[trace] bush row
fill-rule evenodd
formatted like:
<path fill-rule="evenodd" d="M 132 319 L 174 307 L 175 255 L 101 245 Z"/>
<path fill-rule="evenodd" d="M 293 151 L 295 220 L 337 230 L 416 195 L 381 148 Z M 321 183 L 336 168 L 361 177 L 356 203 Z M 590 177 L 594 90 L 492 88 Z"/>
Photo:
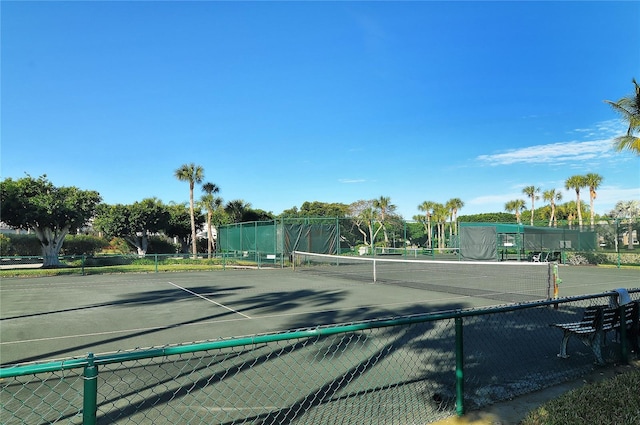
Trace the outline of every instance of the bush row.
<path fill-rule="evenodd" d="M 136 251 L 123 239 L 119 238 L 115 238 L 111 240 L 94 236 L 84 235 L 68 235 L 65 239 L 61 250 L 60 255 L 94 255 L 98 253 L 105 252 L 121 254 L 128 254 Z M 5 256 L 38 256 L 42 255 L 41 245 L 37 237 L 32 234 L 0 234 L 0 255 Z M 154 236 L 149 238 L 147 254 L 171 254 L 180 252 L 180 246 L 169 241 L 165 238 Z M 206 240 L 202 241 L 198 241 L 198 252 L 206 252 L 207 247 Z"/>
<path fill-rule="evenodd" d="M 617 264 L 619 262 L 624 265 L 640 265 L 640 253 L 630 252 L 621 252 L 619 257 L 617 253 L 580 252 L 567 252 L 566 259 L 567 264 L 574 265 L 587 265 L 610 264 Z"/>

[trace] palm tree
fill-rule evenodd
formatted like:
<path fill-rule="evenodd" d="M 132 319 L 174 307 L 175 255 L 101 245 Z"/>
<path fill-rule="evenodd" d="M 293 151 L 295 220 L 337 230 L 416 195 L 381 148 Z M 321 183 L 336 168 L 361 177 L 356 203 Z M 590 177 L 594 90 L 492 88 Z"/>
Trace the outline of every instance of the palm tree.
<path fill-rule="evenodd" d="M 227 213 L 230 217 L 233 223 L 239 223 L 242 219 L 243 215 L 247 209 L 251 207 L 251 203 L 247 203 L 243 200 L 234 200 L 227 203 L 224 208 Z"/>
<path fill-rule="evenodd" d="M 432 246 L 431 234 L 432 234 L 431 222 L 432 214 L 433 209 L 436 203 L 431 201 L 425 201 L 418 206 L 418 210 L 425 212 L 426 223 L 427 239 L 427 244 L 430 249 Z"/>
<path fill-rule="evenodd" d="M 457 214 L 458 210 L 464 206 L 464 202 L 458 198 L 453 198 L 446 202 L 446 206 L 450 212 L 450 219 L 451 223 L 450 228 L 450 239 L 451 237 L 452 233 L 458 234 L 456 221 L 457 219 Z M 455 232 L 452 232 L 453 228 L 455 228 Z"/>
<path fill-rule="evenodd" d="M 516 216 L 516 220 L 519 225 L 520 223 L 521 212 L 525 207 L 525 201 L 521 199 L 518 199 L 507 202 L 504 207 L 507 212 L 514 212 Z"/>
<path fill-rule="evenodd" d="M 449 210 L 446 206 L 442 204 L 436 203 L 433 208 L 433 217 L 438 229 L 438 248 L 445 248 L 445 225 L 447 218 L 449 214 Z"/>
<path fill-rule="evenodd" d="M 523 188 L 522 192 L 528 196 L 531 201 L 531 212 L 530 225 L 533 226 L 534 222 L 535 204 L 535 200 L 539 199 L 538 193 L 540 193 L 540 187 L 536 188 L 535 186 L 528 186 L 524 188 Z"/>
<path fill-rule="evenodd" d="M 635 200 L 633 201 L 621 201 L 617 202 L 613 209 L 609 214 L 611 217 L 622 220 L 626 220 L 628 228 L 627 231 L 627 248 L 630 250 L 634 249 L 633 224 L 637 222 L 638 218 L 640 218 L 640 203 Z"/>
<path fill-rule="evenodd" d="M 623 120 L 627 121 L 628 127 L 627 134 L 614 139 L 614 144 L 617 150 L 620 151 L 625 149 L 633 151 L 640 155 L 640 138 L 633 134 L 640 132 L 640 87 L 634 78 L 632 79 L 635 89 L 635 93 L 624 97 L 616 102 L 605 100 L 612 108 L 622 116 Z"/>
<path fill-rule="evenodd" d="M 192 251 L 194 258 L 197 254 L 196 233 L 194 207 L 194 187 L 196 183 L 200 184 L 204 177 L 204 168 L 193 163 L 188 164 L 184 164 L 173 173 L 178 180 L 189 182 L 190 198 L 190 213 L 192 237 Z"/>
<path fill-rule="evenodd" d="M 576 199 L 577 213 L 578 221 L 580 229 L 582 229 L 583 223 L 580 199 L 580 189 L 587 186 L 586 177 L 581 175 L 575 175 L 568 178 L 565 182 L 565 190 L 574 189 L 576 193 Z"/>
<path fill-rule="evenodd" d="M 556 191 L 556 189 L 551 189 L 543 192 L 543 200 L 550 202 L 551 209 L 551 213 L 549 222 L 548 226 L 551 227 L 553 222 L 554 227 L 557 227 L 556 208 L 556 201 L 560 201 L 562 198 L 562 193 Z"/>
<path fill-rule="evenodd" d="M 381 196 L 380 198 L 373 200 L 373 204 L 374 208 L 378 209 L 379 213 L 379 218 L 384 234 L 385 246 L 389 246 L 389 241 L 388 234 L 385 223 L 387 216 L 395 211 L 396 207 L 395 205 L 391 204 L 390 197 Z"/>
<path fill-rule="evenodd" d="M 594 215 L 594 201 L 596 198 L 596 190 L 600 185 L 603 179 L 603 177 L 595 173 L 588 173 L 585 177 L 586 186 L 588 186 L 590 191 L 590 221 L 591 229 L 593 230 L 595 226 Z"/>
<path fill-rule="evenodd" d="M 202 191 L 205 192 L 200 201 L 202 205 L 207 212 L 207 220 L 208 258 L 211 258 L 213 248 L 212 227 L 211 222 L 213 213 L 222 203 L 222 199 L 213 195 L 215 193 L 219 193 L 219 188 L 216 184 L 209 182 L 202 184 Z"/>

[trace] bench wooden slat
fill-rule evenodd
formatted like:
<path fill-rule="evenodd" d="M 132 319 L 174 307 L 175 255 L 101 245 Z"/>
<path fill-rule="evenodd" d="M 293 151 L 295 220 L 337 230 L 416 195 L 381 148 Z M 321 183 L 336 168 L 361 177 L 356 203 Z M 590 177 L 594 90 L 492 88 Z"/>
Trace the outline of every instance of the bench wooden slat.
<path fill-rule="evenodd" d="M 560 352 L 558 356 L 562 358 L 567 358 L 567 344 L 571 335 L 576 335 L 583 343 L 591 348 L 596 358 L 597 364 L 605 364 L 601 354 L 601 346 L 604 345 L 606 334 L 614 329 L 619 332 L 621 323 L 625 322 L 625 329 L 628 330 L 633 349 L 639 350 L 638 343 L 639 334 L 640 301 L 635 301 L 624 306 L 624 316 L 622 321 L 619 307 L 599 306 L 590 306 L 584 309 L 582 320 L 578 322 L 561 323 L 557 323 L 550 325 L 563 330 L 563 337 Z"/>

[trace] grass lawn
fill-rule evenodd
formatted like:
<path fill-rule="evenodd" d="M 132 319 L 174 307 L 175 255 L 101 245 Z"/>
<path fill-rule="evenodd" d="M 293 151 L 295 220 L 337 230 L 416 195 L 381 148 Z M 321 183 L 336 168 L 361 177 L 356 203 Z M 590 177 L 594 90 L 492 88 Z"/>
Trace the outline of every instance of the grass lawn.
<path fill-rule="evenodd" d="M 640 362 L 636 361 L 632 370 L 601 381 L 595 382 L 570 391 L 557 398 L 546 403 L 529 413 L 521 423 L 521 425 L 582 425 L 587 424 L 610 425 L 625 425 L 640 424 Z"/>

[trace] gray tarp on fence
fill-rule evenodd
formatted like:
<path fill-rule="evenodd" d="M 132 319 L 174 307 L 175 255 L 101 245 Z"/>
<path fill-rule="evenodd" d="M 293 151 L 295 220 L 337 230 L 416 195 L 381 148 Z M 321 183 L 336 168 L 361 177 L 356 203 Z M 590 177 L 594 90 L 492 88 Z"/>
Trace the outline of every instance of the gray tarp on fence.
<path fill-rule="evenodd" d="M 476 227 L 460 227 L 460 254 L 463 259 L 470 260 L 497 260 L 497 231 L 495 227 L 488 226 Z"/>

